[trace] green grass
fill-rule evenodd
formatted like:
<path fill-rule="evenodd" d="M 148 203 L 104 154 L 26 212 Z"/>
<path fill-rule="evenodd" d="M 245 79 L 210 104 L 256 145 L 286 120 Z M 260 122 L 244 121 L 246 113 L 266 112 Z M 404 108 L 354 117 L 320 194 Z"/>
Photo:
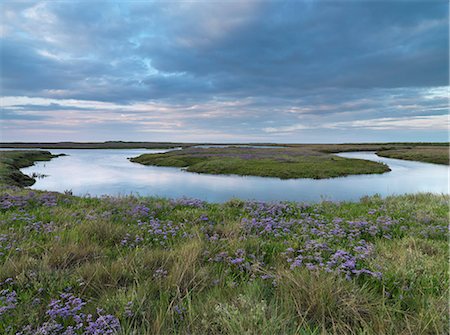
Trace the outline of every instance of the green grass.
<path fill-rule="evenodd" d="M 10 188 L 2 188 L 0 195 L 0 283 L 11 277 L 13 283 L 0 285 L 17 293 L 17 305 L 0 316 L 0 334 L 13 334 L 27 325 L 36 327 L 50 320 L 45 311 L 51 299 L 58 298 L 62 292 L 70 292 L 87 302 L 82 312 L 95 313 L 95 308 L 102 308 L 119 319 L 121 327 L 120 334 L 441 334 L 448 330 L 448 252 L 447 235 L 449 197 L 429 194 L 406 195 L 386 198 L 368 197 L 358 202 L 321 203 L 308 206 L 294 203 L 265 205 L 233 200 L 223 204 L 193 203 L 154 198 L 85 198 Z M 353 250 L 349 236 L 356 236 L 355 222 L 379 228 L 364 230 L 357 240 L 364 239 L 373 249 L 369 257 L 358 261 L 358 266 L 382 273 L 381 280 L 365 274 L 347 279 L 343 273 L 311 270 L 304 266 L 291 269 L 285 253 L 288 248 L 305 249 L 310 240 L 327 243 L 332 250 Z M 249 229 L 244 218 L 265 222 L 281 222 L 284 230 L 265 231 L 261 234 Z M 234 258 L 241 248 L 245 260 L 241 267 L 228 261 L 214 261 L 222 251 Z M 165 239 L 156 233 L 149 233 L 150 222 L 158 222 L 160 229 L 173 232 Z M 338 225 L 347 233 L 346 237 L 339 236 Z M 128 315 L 124 311 L 131 301 L 132 313 Z M 335 231 L 328 238 L 319 231 Z M 328 260 L 329 252 L 316 250 Z M 157 274 L 159 268 L 167 272 L 161 278 Z M 137 236 L 143 239 L 135 243 Z"/>
<path fill-rule="evenodd" d="M 405 160 L 418 161 L 439 164 L 449 165 L 449 146 L 434 146 L 436 147 L 429 146 L 425 147 L 419 146 L 417 147 L 408 148 L 402 149 L 395 149 L 378 151 L 377 155 L 390 158 L 403 159 Z"/>
<path fill-rule="evenodd" d="M 159 154 L 145 154 L 131 159 L 130 161 L 146 165 L 167 166 L 185 168 L 190 172 L 214 174 L 225 174 L 248 175 L 270 177 L 276 177 L 284 179 L 295 178 L 313 178 L 318 179 L 358 174 L 382 173 L 390 171 L 389 167 L 381 163 L 358 159 L 351 159 L 302 148 L 273 148 L 268 149 L 228 147 L 230 148 L 211 148 L 205 149 L 191 148 Z"/>
<path fill-rule="evenodd" d="M 0 151 L 0 185 L 30 186 L 34 184 L 35 182 L 34 178 L 28 176 L 22 173 L 19 169 L 33 165 L 35 161 L 48 161 L 59 155 L 52 155 L 49 151 L 26 150 L 15 150 L 13 151 Z"/>

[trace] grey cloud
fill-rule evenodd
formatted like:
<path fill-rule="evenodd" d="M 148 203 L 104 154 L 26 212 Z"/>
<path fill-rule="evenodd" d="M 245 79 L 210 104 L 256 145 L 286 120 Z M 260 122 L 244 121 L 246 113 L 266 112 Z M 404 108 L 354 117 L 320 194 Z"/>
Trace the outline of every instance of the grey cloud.
<path fill-rule="evenodd" d="M 307 1 L 289 2 L 267 1 L 203 3 L 192 2 L 116 2 L 112 3 L 80 1 L 66 2 L 8 2 L 2 5 L 4 34 L 1 45 L 2 95 L 88 100 L 127 104 L 150 101 L 169 106 L 186 106 L 183 119 L 186 127 L 213 127 L 231 133 L 257 133 L 272 123 L 281 127 L 301 120 L 313 126 L 325 121 L 344 122 L 354 119 L 369 119 L 389 116 L 438 115 L 447 113 L 445 93 L 430 97 L 428 90 L 448 85 L 448 4 L 445 0 L 426 1 Z M 61 104 L 48 106 L 28 105 L 17 106 L 24 110 L 36 112 L 78 110 Z M 226 105 L 234 101 L 246 102 L 237 106 Z M 5 114 L 4 120 L 14 114 Z"/>
<path fill-rule="evenodd" d="M 47 120 L 48 118 L 47 116 L 38 114 L 31 114 L 27 113 L 25 114 L 17 111 L 11 110 L 5 109 L 7 108 L 2 108 L 1 110 L 0 108 L 1 119 L 5 121 L 20 120 L 26 121 L 43 120 Z"/>
<path fill-rule="evenodd" d="M 189 94 L 201 97 L 207 94 L 229 94 L 256 96 L 269 93 L 292 96 L 300 89 L 323 87 L 382 87 L 437 86 L 446 84 L 448 71 L 447 52 L 448 46 L 447 3 L 399 2 L 334 2 L 281 2 L 255 2 L 254 7 L 234 10 L 235 2 L 198 7 L 205 10 L 176 11 L 176 6 L 160 4 L 139 5 L 139 12 L 133 3 L 112 4 L 83 2 L 59 5 L 47 3 L 40 11 L 47 11 L 56 17 L 54 27 L 50 25 L 40 33 L 54 33 L 63 50 L 41 38 L 42 47 L 72 54 L 76 58 L 61 63 L 40 57 L 36 53 L 37 42 L 19 38 L 2 46 L 2 60 L 7 75 L 6 89 L 65 87 L 64 81 L 74 82 L 72 90 L 75 97 L 81 97 L 107 81 L 114 91 L 115 86 L 129 91 L 128 99 L 158 98 Z M 213 21 L 208 15 L 218 15 L 222 11 L 232 14 L 238 13 L 243 17 L 219 17 L 225 22 Z M 226 32 L 209 33 L 200 29 L 214 29 L 214 25 Z M 99 88 L 97 94 L 108 94 Z M 83 53 L 90 57 L 77 58 Z M 12 80 L 12 74 L 19 74 Z M 86 85 L 88 79 L 92 87 Z M 206 22 L 201 25 L 194 22 Z"/>

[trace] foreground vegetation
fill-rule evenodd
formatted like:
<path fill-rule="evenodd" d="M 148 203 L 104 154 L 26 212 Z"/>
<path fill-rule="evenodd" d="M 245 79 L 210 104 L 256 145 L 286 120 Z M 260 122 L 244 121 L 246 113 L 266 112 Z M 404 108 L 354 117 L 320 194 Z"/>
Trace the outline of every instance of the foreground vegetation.
<path fill-rule="evenodd" d="M 35 179 L 22 173 L 19 169 L 33 165 L 35 161 L 48 161 L 61 155 L 53 155 L 47 151 L 28 150 L 26 151 L 0 151 L 0 185 L 2 184 L 20 186 L 29 186 L 34 185 Z"/>
<path fill-rule="evenodd" d="M 364 198 L 359 202 L 325 202 L 311 205 L 291 202 L 271 203 L 232 200 L 223 204 L 210 204 L 199 200 L 126 197 L 81 198 L 66 194 L 38 192 L 7 185 L 19 183 L 14 176 L 19 167 L 31 165 L 34 160 L 47 160 L 53 157 L 49 152 L 11 151 L 2 156 L 0 190 L 0 334 L 313 334 L 441 334 L 447 332 L 449 319 L 447 299 L 448 280 L 448 229 L 449 197 L 429 194 Z"/>
<path fill-rule="evenodd" d="M 447 301 L 448 277 L 448 226 L 449 197 L 427 194 L 383 198 L 369 197 L 357 202 L 307 204 L 246 202 L 235 200 L 222 204 L 212 204 L 190 199 L 175 200 L 131 197 L 80 198 L 65 194 L 39 192 L 3 186 L 0 193 L 0 334 L 326 334 L 444 334 L 447 330 L 449 318 Z"/>
<path fill-rule="evenodd" d="M 190 172 L 216 174 L 229 174 L 277 177 L 284 179 L 291 178 L 313 178 L 317 179 L 343 176 L 355 174 L 383 173 L 391 170 L 387 165 L 371 161 L 345 158 L 312 150 L 299 148 L 261 148 L 228 147 L 224 148 L 190 148 L 158 154 L 144 154 L 131 159 L 131 161 L 147 165 L 182 167 Z"/>

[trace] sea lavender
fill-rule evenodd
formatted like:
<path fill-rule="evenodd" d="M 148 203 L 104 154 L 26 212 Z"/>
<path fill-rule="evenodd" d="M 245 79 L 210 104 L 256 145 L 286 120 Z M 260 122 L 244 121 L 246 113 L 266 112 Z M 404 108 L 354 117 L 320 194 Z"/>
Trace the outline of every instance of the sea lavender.
<path fill-rule="evenodd" d="M 48 306 L 46 313 L 48 319 L 38 326 L 27 325 L 19 332 L 15 335 L 33 335 L 37 334 L 44 335 L 61 335 L 78 334 L 87 335 L 116 334 L 120 329 L 120 324 L 118 319 L 114 316 L 109 314 L 105 314 L 103 310 L 98 308 L 95 314 L 85 314 L 83 311 L 86 305 L 86 302 L 70 293 L 62 293 L 58 299 L 53 299 Z"/>

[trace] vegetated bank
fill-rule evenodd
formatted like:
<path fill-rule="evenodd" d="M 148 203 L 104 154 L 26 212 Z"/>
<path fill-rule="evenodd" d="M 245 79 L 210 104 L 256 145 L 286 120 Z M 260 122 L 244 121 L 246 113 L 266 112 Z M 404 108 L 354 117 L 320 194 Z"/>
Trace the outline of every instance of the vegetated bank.
<path fill-rule="evenodd" d="M 2 334 L 124 334 L 401 334 L 441 334 L 448 330 L 449 314 L 447 301 L 448 277 L 448 228 L 449 196 L 424 194 L 389 197 L 367 197 L 358 202 L 325 202 L 314 204 L 287 202 L 258 202 L 231 200 L 223 204 L 212 204 L 193 199 L 165 199 L 142 197 L 112 197 L 92 198 L 37 191 L 2 185 L 0 190 L 0 330 Z"/>
<path fill-rule="evenodd" d="M 403 142 L 394 143 L 369 143 L 329 144 L 321 144 L 299 145 L 298 146 L 307 147 L 312 150 L 328 153 L 332 153 L 352 151 L 375 151 L 377 155 L 384 157 L 440 164 L 449 165 L 449 152 L 450 148 L 448 142 Z M 292 145 L 292 147 L 298 147 L 296 145 Z"/>
<path fill-rule="evenodd" d="M 345 158 L 303 148 L 269 148 L 228 147 L 224 148 L 190 148 L 158 154 L 144 154 L 131 159 L 132 162 L 140 163 L 145 165 L 170 166 L 184 168 L 190 172 L 214 174 L 229 174 L 285 178 L 313 178 L 317 179 L 335 177 L 357 174 L 382 173 L 390 171 L 389 167 L 382 163 L 365 160 Z"/>
<path fill-rule="evenodd" d="M 396 149 L 377 151 L 376 154 L 384 157 L 400 159 L 425 162 L 439 164 L 449 165 L 449 146 L 418 146 L 413 148 L 403 149 Z"/>
<path fill-rule="evenodd" d="M 3 184 L 19 186 L 30 186 L 35 183 L 35 179 L 22 173 L 19 169 L 33 165 L 37 161 L 47 161 L 62 155 L 52 155 L 49 151 L 27 150 L 15 150 L 13 151 L 0 151 L 0 185 Z"/>

